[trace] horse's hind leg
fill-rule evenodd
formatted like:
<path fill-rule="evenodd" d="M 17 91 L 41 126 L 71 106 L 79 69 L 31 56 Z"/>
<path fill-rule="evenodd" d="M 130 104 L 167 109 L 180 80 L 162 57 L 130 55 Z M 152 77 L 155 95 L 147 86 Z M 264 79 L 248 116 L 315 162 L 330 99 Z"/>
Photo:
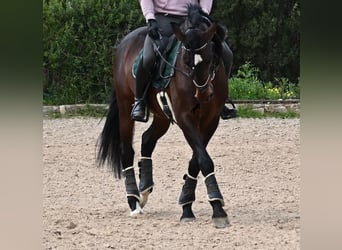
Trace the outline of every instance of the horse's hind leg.
<path fill-rule="evenodd" d="M 131 216 L 143 213 L 140 205 L 140 196 L 137 185 L 134 168 L 133 166 L 134 162 L 134 150 L 132 146 L 133 134 L 133 128 L 134 124 L 130 117 L 130 111 L 125 109 L 126 108 L 121 108 L 121 112 L 127 115 L 123 115 L 120 121 L 121 152 L 122 170 L 124 178 L 125 176 L 125 181 L 126 195 L 129 206 L 131 210 Z"/>
<path fill-rule="evenodd" d="M 140 180 L 139 187 L 139 191 L 141 195 L 140 204 L 143 207 L 147 203 L 148 195 L 152 192 L 154 183 L 153 180 L 152 164 L 152 160 L 151 156 L 154 149 L 159 138 L 164 135 L 170 126 L 170 122 L 166 119 L 161 118 L 156 116 L 154 116 L 151 126 L 144 132 L 142 136 L 141 151 L 141 158 L 139 162 L 139 174 Z"/>

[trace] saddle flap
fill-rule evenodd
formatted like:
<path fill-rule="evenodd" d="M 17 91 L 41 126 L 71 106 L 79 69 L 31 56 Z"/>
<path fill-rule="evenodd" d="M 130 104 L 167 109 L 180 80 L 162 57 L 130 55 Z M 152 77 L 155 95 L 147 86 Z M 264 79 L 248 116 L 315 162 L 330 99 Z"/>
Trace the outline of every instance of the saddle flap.
<path fill-rule="evenodd" d="M 180 43 L 173 34 L 172 36 L 168 38 L 168 42 L 166 47 L 162 53 L 162 59 L 157 51 L 158 58 L 157 59 L 158 64 L 156 72 L 159 72 L 153 78 L 152 86 L 158 89 L 165 89 L 168 85 L 172 76 L 174 75 L 174 67 L 176 62 L 177 56 L 177 52 L 180 46 Z M 142 59 L 143 53 L 143 48 L 138 54 L 133 64 L 132 69 L 132 74 L 135 79 L 139 63 Z M 159 48 L 158 44 L 155 45 Z M 165 44 L 162 45 L 165 46 Z"/>

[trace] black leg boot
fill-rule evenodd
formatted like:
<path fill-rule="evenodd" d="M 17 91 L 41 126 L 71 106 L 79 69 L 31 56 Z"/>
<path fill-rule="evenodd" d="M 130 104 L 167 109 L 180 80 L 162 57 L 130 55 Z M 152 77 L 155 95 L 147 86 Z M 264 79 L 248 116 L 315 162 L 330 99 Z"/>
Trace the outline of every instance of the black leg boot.
<path fill-rule="evenodd" d="M 183 211 L 182 215 L 180 219 L 181 222 L 190 222 L 195 220 L 196 219 L 194 214 L 192 210 L 192 204 L 195 200 L 195 191 L 197 183 L 197 178 L 195 178 L 186 174 L 183 178 L 185 181 L 179 199 L 178 203 L 182 206 Z"/>
<path fill-rule="evenodd" d="M 149 194 L 153 191 L 154 182 L 153 181 L 152 163 L 152 159 L 142 159 L 138 162 L 139 170 L 139 176 L 140 180 L 139 187 L 139 191 L 141 196 L 140 200 L 140 204 L 143 208 L 146 204 L 148 199 Z"/>
<path fill-rule="evenodd" d="M 223 197 L 220 191 L 217 183 L 216 178 L 214 174 L 210 174 L 205 178 L 205 182 L 207 189 L 208 201 L 212 202 L 213 201 L 220 201 L 221 205 L 224 206 L 224 202 Z"/>
<path fill-rule="evenodd" d="M 137 187 L 135 175 L 133 167 L 128 169 L 123 171 L 123 173 L 125 177 L 125 182 L 126 194 L 129 206 L 131 210 L 131 215 L 135 214 L 142 213 L 142 211 L 139 204 L 140 200 L 140 195 Z"/>
<path fill-rule="evenodd" d="M 183 206 L 187 204 L 191 203 L 195 201 L 195 191 L 197 183 L 197 179 L 193 177 L 189 177 L 188 175 L 184 175 L 183 178 L 185 181 L 179 199 L 178 204 Z"/>
<path fill-rule="evenodd" d="M 140 179 L 139 188 L 139 192 L 141 193 L 150 192 L 148 193 L 152 192 L 153 187 L 154 183 L 153 181 L 152 164 L 152 160 L 150 159 L 142 159 L 138 162 L 139 170 L 139 175 Z"/>

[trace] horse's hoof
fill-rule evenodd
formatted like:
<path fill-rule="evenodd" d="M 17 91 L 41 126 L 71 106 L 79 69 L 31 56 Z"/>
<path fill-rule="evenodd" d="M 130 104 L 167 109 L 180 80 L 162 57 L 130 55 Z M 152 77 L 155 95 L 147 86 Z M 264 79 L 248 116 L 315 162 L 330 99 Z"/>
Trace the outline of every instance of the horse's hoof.
<path fill-rule="evenodd" d="M 139 204 L 139 202 L 136 202 L 136 209 L 132 211 L 131 210 L 130 216 L 134 217 L 136 216 L 140 216 L 138 215 L 143 214 L 143 210 Z"/>
<path fill-rule="evenodd" d="M 151 193 L 153 189 L 152 188 L 150 189 L 145 191 L 141 193 L 140 194 L 140 204 L 142 208 L 145 206 L 148 200 L 148 197 L 150 193 Z"/>
<path fill-rule="evenodd" d="M 215 228 L 224 228 L 230 226 L 230 221 L 229 223 L 228 217 L 219 217 L 217 218 L 212 218 L 212 221 Z"/>
<path fill-rule="evenodd" d="M 197 219 L 194 217 L 183 217 L 185 218 L 181 218 L 180 221 L 182 223 L 186 223 L 195 221 Z"/>

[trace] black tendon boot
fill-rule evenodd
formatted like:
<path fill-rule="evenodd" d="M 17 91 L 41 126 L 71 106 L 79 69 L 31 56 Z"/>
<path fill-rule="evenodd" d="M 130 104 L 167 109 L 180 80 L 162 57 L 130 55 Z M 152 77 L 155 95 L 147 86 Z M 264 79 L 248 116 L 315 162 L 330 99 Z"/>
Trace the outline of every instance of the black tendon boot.
<path fill-rule="evenodd" d="M 139 179 L 140 177 L 139 189 L 140 193 L 152 192 L 153 185 L 154 185 L 153 181 L 152 166 L 152 160 L 148 158 L 143 158 L 138 162 L 139 170 Z"/>
<path fill-rule="evenodd" d="M 205 178 L 205 182 L 207 189 L 208 200 L 211 201 L 215 201 L 217 200 L 221 202 L 222 206 L 224 206 L 224 202 L 223 197 L 220 191 L 214 174 L 213 173 L 206 176 L 208 177 Z"/>
<path fill-rule="evenodd" d="M 123 173 L 125 177 L 125 182 L 126 194 L 128 201 L 130 207 L 132 212 L 135 211 L 139 210 L 137 203 L 139 203 L 140 197 L 139 192 L 137 186 L 136 180 L 133 167 L 132 167 L 123 171 Z"/>
<path fill-rule="evenodd" d="M 182 176 L 185 181 L 179 199 L 178 204 L 183 206 L 187 204 L 191 203 L 195 201 L 195 191 L 197 183 L 197 179 L 193 177 L 186 174 L 186 175 Z"/>
<path fill-rule="evenodd" d="M 137 71 L 136 80 L 136 91 L 135 102 L 134 102 L 131 114 L 132 119 L 137 121 L 146 122 L 148 121 L 148 118 L 149 114 L 145 99 L 146 93 L 145 93 L 148 87 L 150 80 L 150 72 L 146 72 L 145 68 L 144 70 L 142 59 L 138 67 Z"/>

